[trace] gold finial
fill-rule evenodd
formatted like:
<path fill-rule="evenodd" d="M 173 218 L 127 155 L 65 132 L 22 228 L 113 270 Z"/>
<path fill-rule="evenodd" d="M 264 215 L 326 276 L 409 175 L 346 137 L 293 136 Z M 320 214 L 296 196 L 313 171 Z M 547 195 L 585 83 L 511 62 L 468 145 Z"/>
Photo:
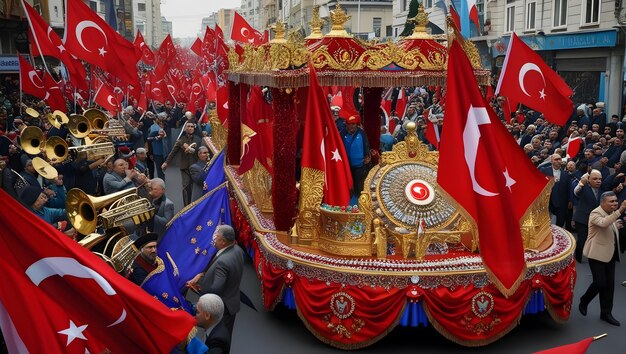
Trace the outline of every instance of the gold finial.
<path fill-rule="evenodd" d="M 314 5 L 312 13 L 312 17 L 309 23 L 311 30 L 311 34 L 304 39 L 319 39 L 323 37 L 322 28 L 326 21 L 319 17 L 319 5 Z"/>
<path fill-rule="evenodd" d="M 330 12 L 331 23 L 332 25 L 331 30 L 326 36 L 333 37 L 337 37 L 352 38 L 346 31 L 344 26 L 347 21 L 351 19 L 351 16 L 347 15 L 343 10 L 338 1 L 336 7 L 336 8 Z"/>
<path fill-rule="evenodd" d="M 426 32 L 426 26 L 429 22 L 428 14 L 426 13 L 422 4 L 420 2 L 418 9 L 417 15 L 414 17 L 409 19 L 409 21 L 412 21 L 415 25 L 413 33 L 407 38 L 410 39 L 428 39 L 433 37 Z"/>
<path fill-rule="evenodd" d="M 275 35 L 274 39 L 271 40 L 270 43 L 286 43 L 286 37 L 285 39 L 286 29 L 284 23 L 280 20 L 279 20 L 271 27 L 274 31 Z"/>

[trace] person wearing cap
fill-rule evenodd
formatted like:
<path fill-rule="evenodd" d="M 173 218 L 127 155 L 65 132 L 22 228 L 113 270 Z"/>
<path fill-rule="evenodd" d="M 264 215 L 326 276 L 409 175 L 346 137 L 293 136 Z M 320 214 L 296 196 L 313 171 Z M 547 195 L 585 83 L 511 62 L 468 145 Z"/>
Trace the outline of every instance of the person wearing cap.
<path fill-rule="evenodd" d="M 352 115 L 347 120 L 346 133 L 343 137 L 343 141 L 350 164 L 350 168 L 353 180 L 353 197 L 358 198 L 363 188 L 364 181 L 367 174 L 367 169 L 366 165 L 370 162 L 369 144 L 366 135 L 359 126 L 360 122 L 360 117 L 357 115 Z"/>
<path fill-rule="evenodd" d="M 142 174 L 149 178 L 149 172 L 147 164 L 147 153 L 145 148 L 139 147 L 135 152 L 136 159 L 135 164 L 135 168 Z"/>
<path fill-rule="evenodd" d="M 65 230 L 65 228 L 69 225 L 66 210 L 59 208 L 51 208 L 44 206 L 48 200 L 48 197 L 39 186 L 27 186 L 22 192 L 21 197 L 20 197 L 23 204 L 36 215 L 43 220 L 69 235 L 74 235 L 74 229 L 72 228 Z"/>
<path fill-rule="evenodd" d="M 225 353 L 229 353 L 230 349 L 230 335 L 222 320 L 224 313 L 224 303 L 218 295 L 214 294 L 205 294 L 200 297 L 196 306 L 196 326 L 205 329 L 204 342 L 209 349 L 209 354 Z"/>
<path fill-rule="evenodd" d="M 213 244 L 218 251 L 208 265 L 205 272 L 199 274 L 187 282 L 187 286 L 202 294 L 206 294 L 210 293 L 218 295 L 223 300 L 225 307 L 223 321 L 228 330 L 229 338 L 232 338 L 233 330 L 236 316 L 240 308 L 240 286 L 243 273 L 244 261 L 244 251 L 237 245 L 235 231 L 230 225 L 219 225 L 215 230 L 213 237 Z"/>
<path fill-rule="evenodd" d="M 128 278 L 134 283 L 141 286 L 148 274 L 155 270 L 158 264 L 157 259 L 157 239 L 158 235 L 155 233 L 146 233 L 145 235 L 137 239 L 133 244 L 139 249 L 139 253 L 135 258 L 131 266 L 131 270 Z"/>
<path fill-rule="evenodd" d="M 209 151 L 207 147 L 203 146 L 198 148 L 198 161 L 189 167 L 192 182 L 193 181 L 191 200 L 193 202 L 200 198 L 204 193 L 204 186 L 206 178 L 208 171 L 207 165 L 209 160 Z"/>
<path fill-rule="evenodd" d="M 28 185 L 41 187 L 43 184 L 43 179 L 36 170 L 33 165 L 32 159 L 27 159 L 24 165 L 24 169 L 21 174 L 24 179 Z"/>
<path fill-rule="evenodd" d="M 187 121 L 184 128 L 184 132 L 177 141 L 161 167 L 164 172 L 167 169 L 169 164 L 176 155 L 180 152 L 179 166 L 181 174 L 183 198 L 183 202 L 185 206 L 191 202 L 192 182 L 189 167 L 197 161 L 196 149 L 201 145 L 201 141 L 199 137 L 194 134 L 196 127 L 195 123 L 192 121 Z"/>

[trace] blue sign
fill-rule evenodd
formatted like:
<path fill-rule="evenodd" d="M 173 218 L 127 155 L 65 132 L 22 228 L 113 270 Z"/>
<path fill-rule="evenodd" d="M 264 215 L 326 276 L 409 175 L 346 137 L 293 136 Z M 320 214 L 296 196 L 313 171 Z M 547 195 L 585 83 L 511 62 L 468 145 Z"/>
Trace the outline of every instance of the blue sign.
<path fill-rule="evenodd" d="M 520 38 L 531 48 L 537 51 L 587 48 L 610 47 L 615 47 L 617 43 L 617 30 L 612 29 L 610 30 L 596 31 L 592 32 L 546 35 L 538 35 L 520 36 Z M 506 54 L 506 50 L 510 41 L 510 36 L 502 37 L 492 46 L 492 53 L 493 57 L 501 56 Z"/>
<path fill-rule="evenodd" d="M 18 57 L 15 55 L 11 56 L 0 56 L 0 72 L 19 72 L 19 64 Z"/>

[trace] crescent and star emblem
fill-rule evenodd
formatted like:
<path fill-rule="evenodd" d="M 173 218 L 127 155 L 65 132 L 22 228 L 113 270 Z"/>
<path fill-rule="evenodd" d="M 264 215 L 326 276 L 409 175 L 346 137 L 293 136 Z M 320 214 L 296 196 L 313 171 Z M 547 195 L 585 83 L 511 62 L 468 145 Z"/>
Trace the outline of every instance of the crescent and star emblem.
<path fill-rule="evenodd" d="M 107 97 L 107 101 L 110 105 L 115 106 L 116 106 L 118 105 L 114 102 L 113 101 L 114 97 L 112 95 L 108 95 Z"/>
<path fill-rule="evenodd" d="M 108 47 L 108 39 L 103 29 L 94 22 L 87 20 L 83 21 L 79 22 L 76 28 L 75 33 L 78 41 L 82 48 L 88 52 L 92 52 L 83 44 L 82 32 L 87 28 L 93 28 L 99 31 L 103 35 L 105 42 L 105 46 L 99 49 L 99 55 L 104 56 L 107 52 L 104 47 Z"/>
<path fill-rule="evenodd" d="M 28 76 L 32 84 L 38 88 L 39 88 L 43 89 L 44 87 L 42 82 L 41 81 L 41 80 L 37 74 L 36 71 L 32 70 L 30 72 L 29 70 Z M 35 77 L 41 84 L 42 85 L 39 85 L 34 81 Z"/>
<path fill-rule="evenodd" d="M 464 155 L 466 163 L 468 167 L 474 192 L 487 197 L 497 196 L 499 193 L 492 192 L 487 190 L 480 185 L 476 179 L 475 173 L 476 171 L 476 164 L 479 142 L 481 135 L 479 125 L 492 124 L 486 108 L 484 107 L 476 107 L 470 106 L 467 116 L 467 121 L 463 133 Z M 511 187 L 517 182 L 509 176 L 508 169 L 505 168 L 503 174 L 505 178 L 507 188 L 511 191 Z"/>
<path fill-rule="evenodd" d="M 526 75 L 529 71 L 534 71 L 538 72 L 541 76 L 544 84 L 544 88 L 539 91 L 540 98 L 545 100 L 546 95 L 545 92 L 545 78 L 540 68 L 536 64 L 532 63 L 525 63 L 521 68 L 518 77 L 519 85 L 521 89 L 527 96 L 531 96 L 527 91 L 524 84 L 524 80 Z"/>
<path fill-rule="evenodd" d="M 109 282 L 96 271 L 79 263 L 76 259 L 67 257 L 47 257 L 39 260 L 30 265 L 26 270 L 26 274 L 37 287 L 41 282 L 50 277 L 56 275 L 62 277 L 67 275 L 85 279 L 93 279 L 107 296 L 113 296 L 117 294 Z M 126 319 L 127 314 L 125 308 L 123 308 L 120 317 L 114 322 L 106 327 L 112 327 L 121 323 Z M 68 344 L 71 342 L 69 333 L 68 335 Z M 71 321 L 70 328 L 65 331 L 70 331 L 72 326 Z M 79 327 L 85 329 L 87 325 Z"/>

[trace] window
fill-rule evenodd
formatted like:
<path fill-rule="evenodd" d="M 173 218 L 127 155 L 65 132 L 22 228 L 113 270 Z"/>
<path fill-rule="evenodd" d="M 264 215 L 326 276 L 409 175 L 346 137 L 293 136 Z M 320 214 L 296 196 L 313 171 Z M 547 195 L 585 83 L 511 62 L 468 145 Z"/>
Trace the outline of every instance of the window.
<path fill-rule="evenodd" d="M 374 17 L 373 20 L 373 30 L 375 37 L 380 38 L 381 34 L 382 18 L 378 17 Z"/>
<path fill-rule="evenodd" d="M 95 12 L 97 12 L 97 2 L 95 1 L 90 1 L 89 3 L 89 7 Z"/>
<path fill-rule="evenodd" d="M 506 0 L 505 15 L 506 16 L 505 21 L 506 19 L 505 26 L 505 33 L 513 32 L 515 29 L 515 0 Z"/>
<path fill-rule="evenodd" d="M 423 5 L 425 9 L 428 9 L 433 7 L 433 0 L 423 0 Z"/>
<path fill-rule="evenodd" d="M 140 3 L 136 4 L 138 5 L 138 11 L 140 11 L 145 12 L 146 10 L 146 4 L 144 3 Z"/>
<path fill-rule="evenodd" d="M 411 0 L 400 0 L 401 6 L 400 12 L 408 11 L 409 7 L 409 4 Z"/>
<path fill-rule="evenodd" d="M 600 0 L 583 0 L 582 5 L 582 25 L 591 24 L 595 24 L 599 23 L 600 4 Z"/>
<path fill-rule="evenodd" d="M 536 27 L 536 1 L 534 0 L 527 0 L 526 5 L 525 31 L 526 30 L 534 30 Z"/>
<path fill-rule="evenodd" d="M 553 27 L 557 28 L 566 26 L 567 22 L 567 14 L 568 0 L 554 0 L 553 23 Z"/>

